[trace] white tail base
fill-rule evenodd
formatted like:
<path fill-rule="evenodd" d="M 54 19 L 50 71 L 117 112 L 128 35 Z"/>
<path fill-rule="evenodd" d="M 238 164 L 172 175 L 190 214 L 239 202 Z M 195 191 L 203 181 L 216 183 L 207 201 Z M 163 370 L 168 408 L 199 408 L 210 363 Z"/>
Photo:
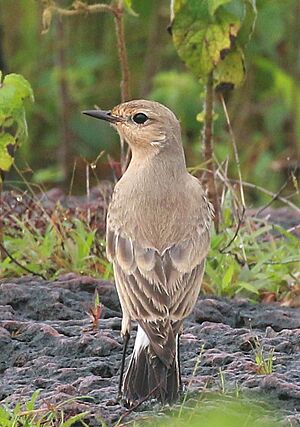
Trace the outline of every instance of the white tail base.
<path fill-rule="evenodd" d="M 134 346 L 133 355 L 135 358 L 136 359 L 141 350 L 148 346 L 150 342 L 146 334 L 142 328 L 138 325 L 137 333 Z"/>

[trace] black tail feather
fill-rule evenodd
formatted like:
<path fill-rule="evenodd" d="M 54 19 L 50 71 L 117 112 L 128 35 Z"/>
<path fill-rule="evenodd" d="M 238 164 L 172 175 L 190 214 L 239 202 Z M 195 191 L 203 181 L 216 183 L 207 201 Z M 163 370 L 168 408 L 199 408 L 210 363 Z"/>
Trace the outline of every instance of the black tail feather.
<path fill-rule="evenodd" d="M 178 397 L 180 385 L 179 370 L 179 362 L 174 356 L 174 359 L 170 366 L 168 367 L 156 356 L 149 351 L 149 346 L 140 349 L 139 353 L 133 353 L 125 378 L 123 388 L 123 396 L 126 402 L 131 404 L 134 402 L 143 400 L 147 398 L 155 398 L 163 403 L 173 403 Z"/>

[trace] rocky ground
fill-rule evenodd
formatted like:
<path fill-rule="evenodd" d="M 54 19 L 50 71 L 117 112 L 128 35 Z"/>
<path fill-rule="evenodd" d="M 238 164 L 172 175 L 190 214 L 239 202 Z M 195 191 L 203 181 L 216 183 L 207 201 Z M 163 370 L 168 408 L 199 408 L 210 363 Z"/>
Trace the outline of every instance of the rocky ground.
<path fill-rule="evenodd" d="M 114 286 L 108 282 L 68 274 L 51 283 L 31 277 L 0 280 L 0 402 L 11 404 L 28 399 L 36 389 L 41 389 L 39 405 L 54 404 L 74 397 L 85 396 L 79 403 L 70 403 L 67 409 L 70 413 L 88 411 L 87 422 L 90 426 L 101 426 L 100 417 L 112 426 L 127 410 L 115 401 L 118 379 L 118 371 L 122 350 L 122 342 L 119 334 L 121 321 L 120 307 Z M 210 390 L 228 392 L 236 390 L 271 400 L 286 425 L 300 425 L 300 310 L 270 305 L 256 305 L 240 300 L 232 301 L 212 297 L 200 298 L 191 317 L 185 322 L 185 332 L 181 339 L 182 374 L 185 385 L 192 391 Z M 257 347 L 256 336 L 266 358 L 271 357 L 274 348 L 274 359 L 272 373 L 268 375 L 259 374 L 253 348 Z M 102 318 L 96 331 L 91 330 L 91 321 L 87 313 L 93 305 L 95 289 L 98 290 L 103 308 Z M 132 413 L 126 419 L 137 415 Z"/>

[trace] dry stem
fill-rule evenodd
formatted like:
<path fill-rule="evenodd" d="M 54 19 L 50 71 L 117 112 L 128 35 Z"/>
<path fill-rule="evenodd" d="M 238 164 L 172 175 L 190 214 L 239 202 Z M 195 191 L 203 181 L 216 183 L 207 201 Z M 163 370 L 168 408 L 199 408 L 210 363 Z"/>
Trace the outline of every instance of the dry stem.
<path fill-rule="evenodd" d="M 241 171 L 240 162 L 235 138 L 231 124 L 228 113 L 227 109 L 223 95 L 221 95 L 221 101 L 223 108 L 228 128 L 234 152 L 237 169 L 239 178 L 240 194 L 243 210 L 245 210 L 246 209 L 244 193 L 243 189 L 243 185 Z"/>
<path fill-rule="evenodd" d="M 219 207 L 219 203 L 217 189 L 215 179 L 215 170 L 213 158 L 213 107 L 214 99 L 213 76 L 211 72 L 206 85 L 205 108 L 205 116 L 203 132 L 203 140 L 204 158 L 207 165 L 208 172 L 208 192 L 209 198 L 212 203 L 214 207 L 215 213 L 214 224 L 215 222 L 215 228 L 218 233 L 219 229 L 220 215 Z"/>

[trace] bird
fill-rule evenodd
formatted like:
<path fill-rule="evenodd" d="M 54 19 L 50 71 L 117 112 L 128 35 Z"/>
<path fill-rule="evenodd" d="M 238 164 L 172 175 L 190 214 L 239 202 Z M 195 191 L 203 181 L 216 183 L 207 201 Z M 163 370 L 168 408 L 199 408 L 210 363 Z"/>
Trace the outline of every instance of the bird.
<path fill-rule="evenodd" d="M 179 348 L 179 339 L 183 329 L 183 321 L 192 311 L 199 293 L 210 243 L 210 230 L 213 217 L 213 209 L 199 180 L 187 172 L 179 121 L 171 110 L 158 102 L 138 99 L 122 103 L 109 110 L 83 110 L 83 114 L 106 121 L 111 124 L 128 144 L 132 154 L 128 168 L 115 186 L 107 214 L 106 241 L 107 258 L 112 262 L 116 287 L 123 315 L 121 332 L 124 342 L 119 385 L 119 396 L 127 405 L 153 398 L 164 404 L 171 404 L 177 400 L 182 390 Z M 133 322 L 137 324 L 137 332 L 133 350 L 124 380 L 123 375 L 127 349 Z"/>

